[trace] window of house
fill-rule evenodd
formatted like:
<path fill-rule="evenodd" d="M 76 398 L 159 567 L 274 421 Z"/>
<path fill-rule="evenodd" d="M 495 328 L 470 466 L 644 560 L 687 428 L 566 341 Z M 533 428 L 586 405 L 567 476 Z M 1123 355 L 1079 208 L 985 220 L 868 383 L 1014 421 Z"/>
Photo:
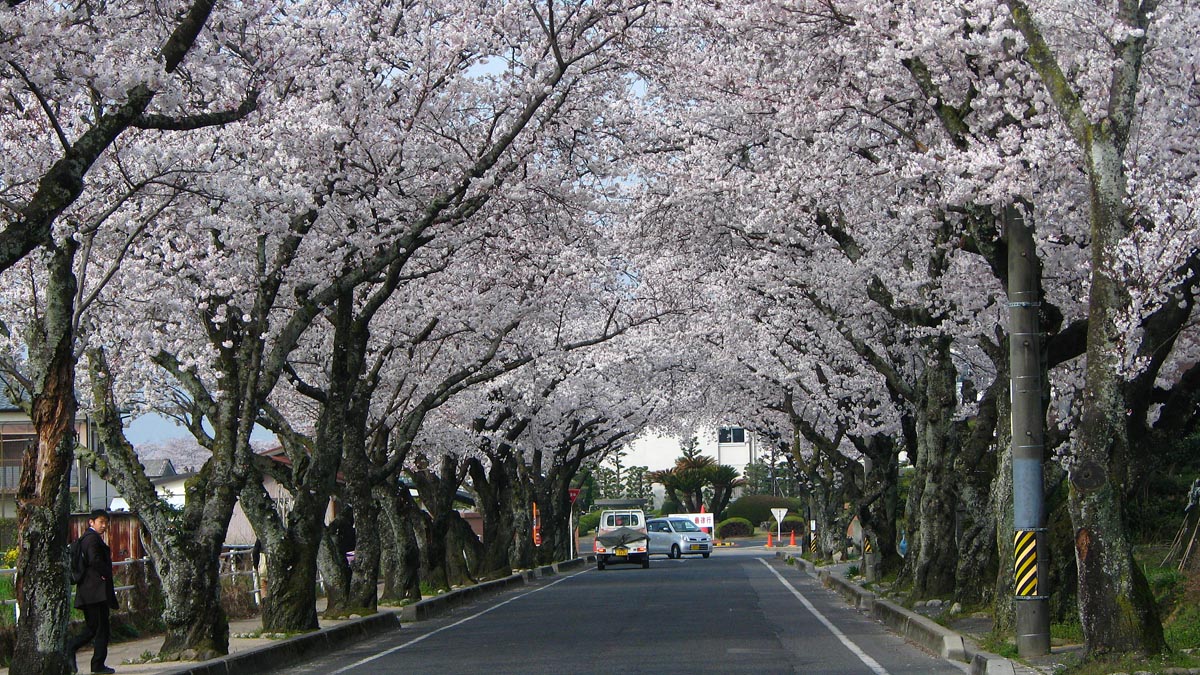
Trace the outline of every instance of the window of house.
<path fill-rule="evenodd" d="M 719 429 L 719 443 L 745 443 L 745 429 L 740 427 L 723 427 Z"/>

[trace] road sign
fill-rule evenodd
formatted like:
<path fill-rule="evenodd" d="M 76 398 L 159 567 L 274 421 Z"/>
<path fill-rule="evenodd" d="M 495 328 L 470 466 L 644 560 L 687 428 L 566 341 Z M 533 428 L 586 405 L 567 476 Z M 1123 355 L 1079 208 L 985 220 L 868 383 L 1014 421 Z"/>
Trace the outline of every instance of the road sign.
<path fill-rule="evenodd" d="M 576 502 L 581 490 L 578 488 L 569 488 L 568 491 L 569 497 L 572 504 Z"/>
<path fill-rule="evenodd" d="M 700 528 L 714 528 L 714 514 L 710 513 L 692 513 L 690 514 L 670 514 L 670 518 L 684 518 L 690 520 Z"/>
<path fill-rule="evenodd" d="M 782 521 L 786 515 L 788 509 L 784 508 L 772 508 L 771 511 L 777 522 L 777 534 L 776 539 L 777 543 L 781 539 L 782 535 L 781 527 Z"/>

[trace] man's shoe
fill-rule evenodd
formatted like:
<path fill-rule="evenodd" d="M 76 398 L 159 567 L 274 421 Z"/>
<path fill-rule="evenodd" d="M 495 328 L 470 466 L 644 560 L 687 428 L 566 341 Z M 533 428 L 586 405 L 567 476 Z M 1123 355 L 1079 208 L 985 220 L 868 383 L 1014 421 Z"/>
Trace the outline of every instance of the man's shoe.
<path fill-rule="evenodd" d="M 92 670 L 93 675 L 102 674 L 106 675 L 115 673 L 115 670 L 106 666 L 100 667 L 102 668 Z"/>

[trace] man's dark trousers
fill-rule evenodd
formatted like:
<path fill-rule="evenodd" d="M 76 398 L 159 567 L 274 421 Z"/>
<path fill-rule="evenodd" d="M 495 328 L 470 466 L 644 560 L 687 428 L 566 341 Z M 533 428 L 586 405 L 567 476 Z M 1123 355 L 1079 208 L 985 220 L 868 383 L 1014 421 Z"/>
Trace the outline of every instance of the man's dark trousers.
<path fill-rule="evenodd" d="M 71 643 L 69 651 L 72 656 L 84 645 L 94 638 L 93 653 L 91 661 L 91 672 L 97 671 L 105 666 L 110 636 L 110 608 L 107 602 L 86 604 L 80 608 L 84 615 L 86 624 L 86 631 Z"/>

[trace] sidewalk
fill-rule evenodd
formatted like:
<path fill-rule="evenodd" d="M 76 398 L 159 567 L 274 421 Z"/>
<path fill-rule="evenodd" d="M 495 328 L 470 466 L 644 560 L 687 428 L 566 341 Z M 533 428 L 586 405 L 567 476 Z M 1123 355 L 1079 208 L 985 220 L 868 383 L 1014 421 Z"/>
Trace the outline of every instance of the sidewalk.
<path fill-rule="evenodd" d="M 593 562 L 595 557 L 579 557 L 571 560 L 521 571 L 506 577 L 455 589 L 400 608 L 381 607 L 376 614 L 340 620 L 320 619 L 320 630 L 284 637 L 238 637 L 261 632 L 261 618 L 230 621 L 229 655 L 206 661 L 145 662 L 161 648 L 163 636 L 159 635 L 118 643 L 110 644 L 107 665 L 122 675 L 210 675 L 248 675 L 285 667 L 372 637 L 401 629 L 402 623 L 420 621 L 445 614 L 462 605 L 521 586 L 538 583 L 542 579 L 551 578 Z M 77 653 L 77 664 L 83 674 L 88 672 L 92 651 L 89 645 Z M 324 598 L 318 600 L 318 614 L 324 609 Z M 0 675 L 8 675 L 8 669 L 0 669 Z"/>
<path fill-rule="evenodd" d="M 159 634 L 129 641 L 110 644 L 107 665 L 123 675 L 156 675 L 196 666 L 197 662 L 145 662 L 146 657 L 156 655 L 163 642 L 163 635 Z M 230 634 L 229 655 L 231 656 L 279 643 L 281 638 L 249 637 L 235 637 L 241 635 L 260 633 L 262 626 L 260 617 L 230 622 Z M 77 663 L 81 673 L 88 673 L 92 649 L 88 644 L 77 653 Z M 321 631 L 356 620 L 332 620 L 320 619 Z M 8 668 L 0 668 L 0 675 L 9 675 Z M 382 613 L 392 608 L 380 607 Z"/>
<path fill-rule="evenodd" d="M 799 556 L 796 550 L 776 550 L 776 557 L 785 563 L 792 559 L 799 570 L 822 581 L 823 585 L 842 596 L 848 603 L 884 624 L 890 630 L 953 663 L 961 665 L 973 675 L 1038 675 L 1054 673 L 1059 664 L 1056 659 L 1044 668 L 1025 664 L 982 651 L 977 639 L 937 623 L 928 617 L 900 606 L 848 580 L 844 574 L 853 562 L 840 563 L 817 568 Z M 983 632 L 991 631 L 989 624 Z"/>

